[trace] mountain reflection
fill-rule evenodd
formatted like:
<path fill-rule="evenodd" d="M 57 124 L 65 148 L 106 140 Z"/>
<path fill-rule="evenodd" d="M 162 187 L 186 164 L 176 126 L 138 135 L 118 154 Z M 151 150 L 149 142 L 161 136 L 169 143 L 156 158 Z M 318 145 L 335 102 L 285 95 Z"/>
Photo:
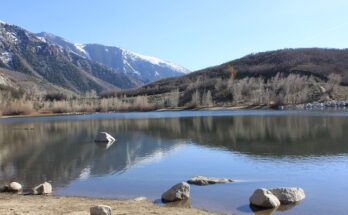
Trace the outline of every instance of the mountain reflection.
<path fill-rule="evenodd" d="M 121 119 L 66 121 L 47 121 L 27 123 L 0 123 L 0 178 L 4 183 L 14 179 L 31 186 L 45 180 L 52 181 L 54 185 L 62 186 L 77 178 L 85 178 L 91 175 L 100 175 L 121 173 L 134 165 L 153 159 L 158 159 L 170 151 L 179 147 L 189 140 L 198 145 L 208 147 L 222 148 L 226 150 L 247 154 L 251 156 L 270 156 L 274 159 L 285 156 L 317 156 L 344 153 L 348 153 L 348 146 L 345 142 L 348 138 L 348 122 L 344 117 L 276 116 L 208 116 L 204 117 L 163 118 L 145 119 Z M 93 142 L 94 138 L 98 131 L 105 131 L 116 137 L 118 141 L 108 148 L 99 146 Z"/>

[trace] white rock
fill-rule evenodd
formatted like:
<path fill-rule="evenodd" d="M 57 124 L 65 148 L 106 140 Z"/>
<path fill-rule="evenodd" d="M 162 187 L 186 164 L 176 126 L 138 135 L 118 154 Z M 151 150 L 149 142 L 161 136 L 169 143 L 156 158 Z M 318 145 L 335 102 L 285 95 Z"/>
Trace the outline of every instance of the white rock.
<path fill-rule="evenodd" d="M 99 132 L 96 137 L 95 140 L 95 142 L 114 142 L 115 140 L 116 139 L 109 134 L 105 132 Z"/>
<path fill-rule="evenodd" d="M 22 191 L 22 185 L 17 182 L 11 182 L 9 185 L 9 191 L 16 192 L 20 191 L 21 189 Z"/>
<path fill-rule="evenodd" d="M 273 195 L 270 191 L 264 188 L 260 188 L 256 190 L 255 190 L 253 194 L 250 198 L 249 200 L 252 205 L 265 208 L 274 208 L 280 206 L 280 202 L 277 197 Z"/>
<path fill-rule="evenodd" d="M 146 197 L 142 196 L 135 198 L 134 201 L 145 201 L 148 199 Z"/>
<path fill-rule="evenodd" d="M 46 195 L 52 193 L 52 185 L 50 183 L 46 182 L 43 183 L 33 188 L 33 194 L 38 195 Z"/>
<path fill-rule="evenodd" d="M 90 210 L 90 215 L 111 215 L 111 207 L 104 205 L 96 205 L 98 206 L 91 207 Z"/>
<path fill-rule="evenodd" d="M 284 187 L 282 188 L 274 188 L 269 190 L 270 192 L 278 198 L 282 205 L 283 204 L 292 204 L 300 201 L 304 199 L 305 199 L 305 194 L 303 189 L 302 188 L 290 187 Z"/>
<path fill-rule="evenodd" d="M 170 188 L 169 190 L 162 194 L 162 200 L 167 202 L 171 202 L 173 201 L 189 199 L 190 195 L 190 186 L 189 184 L 185 182 L 180 182 L 182 183 L 179 183 Z"/>
<path fill-rule="evenodd" d="M 229 183 L 234 181 L 232 179 L 224 178 L 205 177 L 203 177 L 205 176 L 196 176 L 191 178 L 187 181 L 189 184 L 202 185 L 206 185 L 220 183 Z"/>

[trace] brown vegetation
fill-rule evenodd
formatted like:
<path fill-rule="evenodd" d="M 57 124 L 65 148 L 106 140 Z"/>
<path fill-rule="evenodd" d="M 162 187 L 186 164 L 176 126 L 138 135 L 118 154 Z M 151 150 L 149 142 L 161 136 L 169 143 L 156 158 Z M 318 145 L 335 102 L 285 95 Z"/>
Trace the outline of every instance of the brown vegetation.
<path fill-rule="evenodd" d="M 181 90 L 178 88 L 170 92 L 156 95 L 141 95 L 133 96 L 127 95 L 127 92 L 119 92 L 112 97 L 98 97 L 95 91 L 87 92 L 84 96 L 74 97 L 61 94 L 54 94 L 44 95 L 39 93 L 25 92 L 19 97 L 17 92 L 13 97 L 10 91 L 0 92 L 0 112 L 4 115 L 18 115 L 60 113 L 81 113 L 98 112 L 121 111 L 150 111 L 165 108 L 197 108 L 219 106 L 255 106 L 292 105 L 315 101 L 339 98 L 338 93 L 342 87 L 340 85 L 341 77 L 336 74 L 330 75 L 328 82 L 323 82 L 319 79 L 312 76 L 302 76 L 298 74 L 291 74 L 287 76 L 281 73 L 276 74 L 274 77 L 267 79 L 260 77 L 246 77 L 242 79 L 235 79 L 236 70 L 232 75 L 227 79 L 218 78 L 207 80 L 200 78 L 190 84 L 187 89 Z"/>

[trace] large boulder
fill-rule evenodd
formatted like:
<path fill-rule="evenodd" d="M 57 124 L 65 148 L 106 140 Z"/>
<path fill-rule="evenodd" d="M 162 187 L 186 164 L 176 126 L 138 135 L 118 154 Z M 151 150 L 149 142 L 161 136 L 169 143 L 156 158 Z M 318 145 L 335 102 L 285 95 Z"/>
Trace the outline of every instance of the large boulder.
<path fill-rule="evenodd" d="M 186 182 L 190 184 L 201 185 L 206 185 L 220 183 L 229 183 L 234 181 L 232 179 L 224 178 L 204 177 L 206 176 L 196 176 L 191 178 Z"/>
<path fill-rule="evenodd" d="M 90 215 L 111 215 L 111 207 L 104 205 L 96 205 L 98 206 L 94 206 L 90 208 Z"/>
<path fill-rule="evenodd" d="M 185 182 L 180 182 L 182 183 L 179 183 L 170 188 L 169 190 L 162 194 L 162 200 L 165 202 L 173 202 L 173 201 L 189 199 L 190 195 L 190 186 L 189 184 Z"/>
<path fill-rule="evenodd" d="M 11 182 L 8 186 L 8 191 L 13 192 L 18 192 L 22 190 L 22 185 L 20 183 L 16 182 Z"/>
<path fill-rule="evenodd" d="M 95 142 L 106 142 L 104 143 L 114 142 L 115 140 L 116 139 L 109 134 L 105 132 L 99 132 L 96 137 L 95 140 Z"/>
<path fill-rule="evenodd" d="M 269 190 L 270 192 L 278 198 L 282 205 L 283 204 L 292 204 L 300 201 L 304 199 L 305 198 L 305 194 L 303 189 L 302 188 L 290 187 L 284 187 L 282 188 L 274 188 Z"/>
<path fill-rule="evenodd" d="M 33 188 L 33 194 L 38 195 L 44 195 L 51 194 L 52 192 L 52 185 L 50 183 L 46 182 L 43 183 Z"/>
<path fill-rule="evenodd" d="M 249 200 L 251 204 L 258 207 L 267 208 L 275 208 L 279 206 L 280 206 L 280 202 L 276 196 L 274 195 L 268 190 L 264 188 L 260 188 L 256 190 L 255 190 Z"/>

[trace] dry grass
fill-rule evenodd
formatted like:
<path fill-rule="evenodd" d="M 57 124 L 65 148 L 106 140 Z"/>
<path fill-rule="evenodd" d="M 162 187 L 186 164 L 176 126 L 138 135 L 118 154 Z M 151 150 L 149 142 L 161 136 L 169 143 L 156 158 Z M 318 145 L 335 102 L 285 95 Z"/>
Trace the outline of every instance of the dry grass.
<path fill-rule="evenodd" d="M 28 115 L 33 114 L 36 112 L 33 108 L 33 103 L 29 101 L 13 101 L 15 102 L 10 102 L 8 105 L 4 106 L 2 110 L 1 109 L 2 115 Z"/>

